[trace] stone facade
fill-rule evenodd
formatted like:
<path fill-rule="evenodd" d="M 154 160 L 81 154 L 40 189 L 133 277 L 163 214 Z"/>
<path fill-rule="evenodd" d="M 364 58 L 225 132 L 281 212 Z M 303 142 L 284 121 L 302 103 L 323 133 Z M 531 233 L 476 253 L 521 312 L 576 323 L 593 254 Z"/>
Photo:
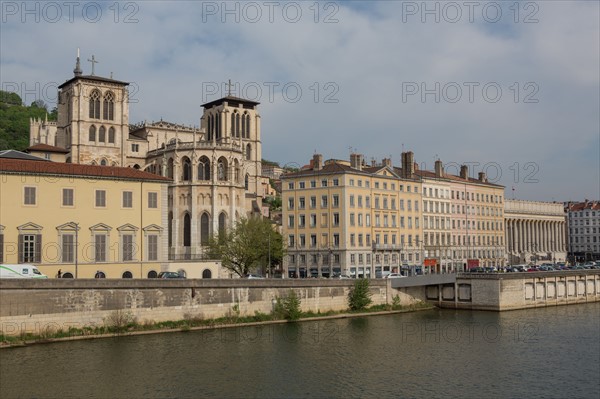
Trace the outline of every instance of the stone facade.
<path fill-rule="evenodd" d="M 565 212 L 562 203 L 556 203 L 514 200 L 505 200 L 505 215 L 507 254 L 509 264 L 539 263 L 543 261 L 554 262 L 566 260 Z"/>

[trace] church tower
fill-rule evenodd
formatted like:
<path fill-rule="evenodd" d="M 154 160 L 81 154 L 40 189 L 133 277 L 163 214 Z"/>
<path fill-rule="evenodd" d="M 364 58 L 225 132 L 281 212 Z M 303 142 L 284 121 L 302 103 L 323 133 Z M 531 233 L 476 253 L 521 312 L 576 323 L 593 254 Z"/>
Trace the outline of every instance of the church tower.
<path fill-rule="evenodd" d="M 217 144 L 226 145 L 230 144 L 234 147 L 242 149 L 243 157 L 241 172 L 245 187 L 247 200 L 253 207 L 247 211 L 254 212 L 259 212 L 262 201 L 262 191 L 261 182 L 262 168 L 261 163 L 262 157 L 260 119 L 257 108 L 258 102 L 253 101 L 229 95 L 214 101 L 203 104 L 204 113 L 201 119 L 201 125 L 205 133 L 205 141 Z"/>
<path fill-rule="evenodd" d="M 126 145 L 129 134 L 128 83 L 95 75 L 95 66 L 97 62 L 94 56 L 88 61 L 92 63 L 91 75 L 83 75 L 81 68 L 79 50 L 74 71 L 74 77 L 59 86 L 58 99 L 58 112 L 57 131 L 54 145 L 69 150 L 68 159 L 71 163 L 117 166 L 125 166 Z"/>

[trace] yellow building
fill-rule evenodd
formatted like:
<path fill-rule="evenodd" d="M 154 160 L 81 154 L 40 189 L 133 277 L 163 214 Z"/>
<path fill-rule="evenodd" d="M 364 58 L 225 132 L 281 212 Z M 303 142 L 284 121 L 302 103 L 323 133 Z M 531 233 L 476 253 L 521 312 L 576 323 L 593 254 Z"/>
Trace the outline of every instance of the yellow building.
<path fill-rule="evenodd" d="M 154 277 L 158 272 L 167 268 L 167 187 L 170 179 L 131 168 L 54 163 L 13 151 L 0 159 L 0 262 L 12 264 L 21 263 L 35 263 L 46 276 L 55 277 L 60 269 L 63 277 L 92 278 L 99 271 L 109 278 L 139 278 Z"/>
<path fill-rule="evenodd" d="M 350 161 L 332 160 L 323 163 L 322 155 L 315 155 L 309 168 L 281 176 L 282 182 L 283 234 L 287 244 L 287 256 L 283 264 L 290 276 L 311 277 L 345 274 L 355 277 L 373 277 L 400 271 L 401 266 L 417 265 L 421 263 L 421 184 L 411 167 L 405 171 L 393 168 L 388 158 L 380 164 L 365 165 L 362 155 L 352 153 Z"/>

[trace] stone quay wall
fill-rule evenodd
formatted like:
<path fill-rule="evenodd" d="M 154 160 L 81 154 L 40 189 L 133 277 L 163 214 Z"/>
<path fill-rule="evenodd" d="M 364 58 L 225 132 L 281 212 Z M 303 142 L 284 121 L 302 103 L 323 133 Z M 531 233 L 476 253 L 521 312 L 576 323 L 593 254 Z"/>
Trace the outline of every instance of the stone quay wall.
<path fill-rule="evenodd" d="M 50 329 L 62 329 L 90 327 L 106 325 L 117 311 L 130 312 L 139 324 L 195 318 L 211 319 L 235 315 L 244 316 L 253 315 L 257 312 L 270 313 L 273 309 L 277 299 L 287 297 L 291 289 L 300 297 L 302 311 L 325 312 L 331 310 L 338 311 L 348 309 L 347 295 L 355 280 L 333 280 L 321 279 L 295 280 L 291 279 L 279 280 L 266 279 L 262 280 L 208 280 L 202 279 L 170 280 L 134 279 L 130 280 L 64 279 L 35 280 L 31 279 L 0 279 L 0 333 L 7 335 L 17 335 L 28 332 L 37 333 Z M 370 280 L 373 305 L 392 303 L 394 295 L 399 295 L 402 304 L 411 304 L 416 301 L 407 289 L 401 292 L 391 289 L 389 280 Z"/>
<path fill-rule="evenodd" d="M 437 301 L 437 306 L 452 308 L 478 310 L 489 310 L 500 311 L 562 305 L 567 305 L 600 301 L 600 270 L 583 270 L 581 271 L 567 271 L 495 274 L 463 274 L 458 276 L 455 284 L 449 284 L 437 286 L 428 286 L 426 293 L 427 301 Z"/>

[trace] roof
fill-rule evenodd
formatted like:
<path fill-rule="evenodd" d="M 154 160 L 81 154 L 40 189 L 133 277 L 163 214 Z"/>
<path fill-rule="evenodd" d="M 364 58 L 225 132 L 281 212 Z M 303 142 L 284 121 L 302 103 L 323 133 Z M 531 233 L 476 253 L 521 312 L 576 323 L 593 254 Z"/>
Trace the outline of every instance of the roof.
<path fill-rule="evenodd" d="M 573 203 L 568 204 L 568 211 L 571 212 L 586 210 L 600 210 L 600 202 L 596 201 L 590 201 L 586 200 L 585 202 Z"/>
<path fill-rule="evenodd" d="M 261 103 L 229 95 L 222 98 L 203 104 L 202 103 L 202 107 L 207 108 L 209 108 L 215 105 L 219 105 L 226 101 L 229 102 L 238 102 L 244 104 L 253 106 L 253 107 Z"/>
<path fill-rule="evenodd" d="M 55 175 L 60 175 L 86 177 L 96 177 L 102 179 L 143 180 L 167 183 L 171 181 L 171 179 L 143 171 L 132 168 L 75 164 L 69 163 L 49 162 L 42 160 L 6 159 L 0 157 L 0 172 L 16 174 Z"/>
<path fill-rule="evenodd" d="M 281 179 L 288 178 L 292 178 L 304 176 L 321 175 L 326 175 L 344 173 L 351 173 L 368 175 L 370 173 L 353 168 L 347 165 L 336 163 L 325 164 L 320 170 L 310 169 L 304 169 L 297 172 L 286 173 L 281 175 Z"/>
<path fill-rule="evenodd" d="M 465 179 L 459 176 L 443 173 L 442 176 L 438 176 L 435 172 L 423 170 L 416 170 L 415 174 L 420 176 L 424 178 L 437 179 L 444 179 L 458 182 L 476 184 L 484 185 L 501 188 L 504 188 L 504 186 L 488 182 L 488 181 L 484 182 L 478 179 L 467 177 L 469 178 Z"/>
<path fill-rule="evenodd" d="M 40 144 L 36 144 L 27 148 L 27 152 L 35 151 L 46 152 L 62 153 L 65 154 L 69 153 L 70 151 L 63 148 L 50 145 L 41 143 Z"/>
<path fill-rule="evenodd" d="M 0 151 L 0 159 L 20 159 L 24 160 L 41 161 L 48 161 L 46 160 L 20 151 L 14 150 L 3 150 L 5 151 Z"/>
<path fill-rule="evenodd" d="M 112 79 L 94 75 L 83 75 L 79 76 L 75 76 L 72 78 L 66 81 L 58 87 L 60 89 L 78 79 L 96 81 L 100 81 L 100 82 L 117 84 L 126 86 L 130 84 L 129 83 Z"/>

